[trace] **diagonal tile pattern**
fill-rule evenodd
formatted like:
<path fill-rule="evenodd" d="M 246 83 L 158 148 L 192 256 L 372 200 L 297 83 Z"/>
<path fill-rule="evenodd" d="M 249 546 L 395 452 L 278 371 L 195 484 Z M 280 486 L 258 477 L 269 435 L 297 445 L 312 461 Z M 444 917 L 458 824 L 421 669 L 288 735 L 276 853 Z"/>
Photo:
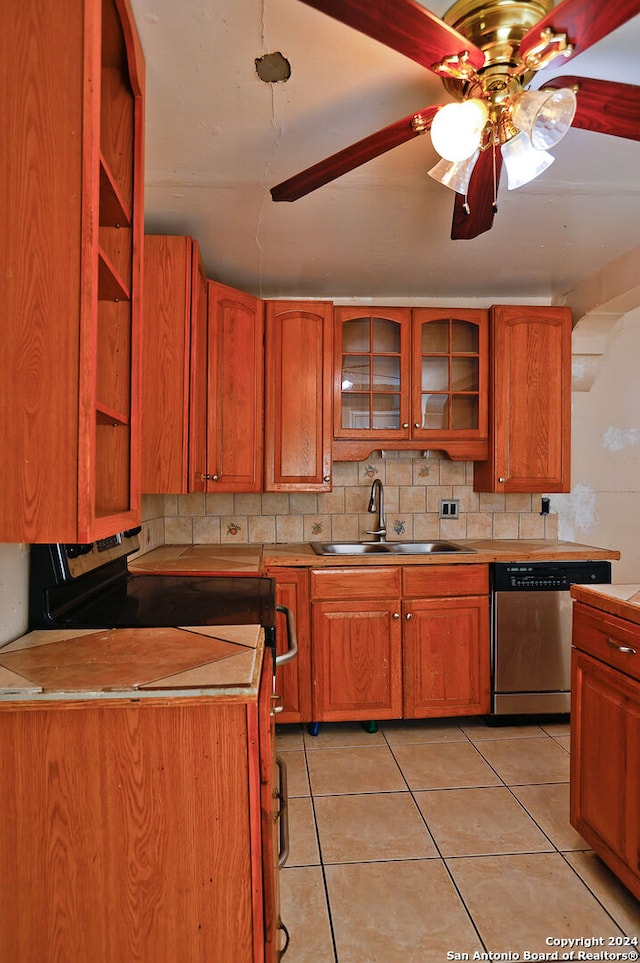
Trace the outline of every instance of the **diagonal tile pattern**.
<path fill-rule="evenodd" d="M 546 940 L 571 937 L 589 939 L 617 937 L 640 938 L 640 905 L 589 849 L 569 823 L 569 726 L 561 723 L 492 728 L 472 719 L 380 723 L 378 733 L 368 733 L 357 723 L 323 724 L 315 737 L 299 726 L 278 727 L 277 749 L 289 769 L 291 857 L 281 873 L 281 911 L 291 937 L 286 960 L 291 963 L 435 963 L 452 959 L 489 959 L 492 952 L 506 959 L 540 959 L 554 950 Z"/>

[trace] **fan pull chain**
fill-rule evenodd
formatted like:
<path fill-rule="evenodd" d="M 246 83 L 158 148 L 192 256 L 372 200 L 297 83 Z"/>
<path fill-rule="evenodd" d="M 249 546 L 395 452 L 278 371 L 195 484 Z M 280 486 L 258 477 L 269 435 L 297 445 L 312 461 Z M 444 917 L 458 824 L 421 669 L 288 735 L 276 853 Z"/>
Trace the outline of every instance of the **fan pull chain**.
<path fill-rule="evenodd" d="M 492 140 L 492 159 L 493 181 L 493 196 L 492 207 L 494 214 L 498 212 L 497 197 L 497 177 L 496 154 L 496 148 L 495 137 Z"/>

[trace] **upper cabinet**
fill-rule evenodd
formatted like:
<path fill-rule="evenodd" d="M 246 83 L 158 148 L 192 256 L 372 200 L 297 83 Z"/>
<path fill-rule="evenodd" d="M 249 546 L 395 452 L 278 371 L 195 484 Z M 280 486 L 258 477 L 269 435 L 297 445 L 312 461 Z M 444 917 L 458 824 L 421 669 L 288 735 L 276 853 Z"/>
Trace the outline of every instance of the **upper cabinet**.
<path fill-rule="evenodd" d="M 334 394 L 334 456 L 345 460 L 366 458 L 372 449 L 443 449 L 455 460 L 487 457 L 488 342 L 488 314 L 480 309 L 379 308 L 336 307 L 335 313 Z"/>
<path fill-rule="evenodd" d="M 206 463 L 207 294 L 206 281 L 197 243 L 189 237 L 147 235 L 145 239 L 144 266 L 144 312 L 142 370 L 142 491 L 149 493 L 184 493 L 204 491 Z"/>
<path fill-rule="evenodd" d="M 217 282 L 208 281 L 208 310 L 209 326 L 208 349 L 208 395 L 206 492 L 260 492 L 262 487 L 264 330 L 263 303 L 260 299 Z"/>
<path fill-rule="evenodd" d="M 2 447 L 6 455 L 1 468 L 0 541 L 47 542 L 89 542 L 137 525 L 140 519 L 139 396 L 143 165 L 143 127 L 144 61 L 128 0 L 69 0 L 62 15 L 58 5 L 24 0 L 8 5 L 0 39 L 0 58 L 3 64 L 4 143 L 0 158 L 0 178 L 5 192 L 0 241 L 3 364 L 7 375 L 0 386 L 0 405 L 4 413 Z"/>
<path fill-rule="evenodd" d="M 474 465 L 474 487 L 476 491 L 501 492 L 570 492 L 571 357 L 571 311 L 569 307 L 526 306 L 494 306 L 491 310 L 491 364 L 489 458 Z"/>
<path fill-rule="evenodd" d="M 264 491 L 327 491 L 331 489 L 331 376 L 332 352 L 332 303 L 319 301 L 299 302 L 266 302 L 265 453 Z"/>

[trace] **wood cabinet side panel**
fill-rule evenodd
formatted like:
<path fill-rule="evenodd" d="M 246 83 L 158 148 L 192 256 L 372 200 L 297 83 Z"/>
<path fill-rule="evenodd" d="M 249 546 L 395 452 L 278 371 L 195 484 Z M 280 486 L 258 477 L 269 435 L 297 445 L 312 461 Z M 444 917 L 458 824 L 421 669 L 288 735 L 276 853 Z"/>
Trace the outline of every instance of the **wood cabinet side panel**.
<path fill-rule="evenodd" d="M 3 910 L 0 920 L 0 958 L 20 963 L 57 958 L 120 963 L 123 959 L 172 963 L 179 957 L 195 961 L 225 958 L 249 962 L 253 957 L 246 712 L 245 706 L 147 707 L 139 704 L 127 708 L 69 709 L 3 713 L 0 717 L 0 743 L 5 775 L 0 783 L 0 801 L 6 817 L 0 836 L 0 873 Z"/>
<path fill-rule="evenodd" d="M 3 459 L 0 475 L 3 495 L 0 505 L 0 541 L 59 541 L 60 531 L 74 532 L 76 524 L 78 480 L 77 470 L 79 418 L 77 384 L 79 362 L 80 270 L 82 146 L 77 133 L 83 129 L 83 25 L 75 4 L 69 0 L 44 7 L 34 0 L 4 5 L 0 46 L 3 98 L 3 149 L 0 153 L 0 179 L 3 186 L 3 208 L 0 240 L 2 323 L 0 330 L 3 368 L 11 374 L 0 383 L 0 407 L 3 412 L 2 449 L 12 455 Z"/>
<path fill-rule="evenodd" d="M 145 493 L 187 493 L 187 444 L 189 409 L 189 371 L 191 312 L 191 264 L 193 243 L 190 237 L 146 235 L 145 244 L 144 267 L 144 294 L 142 416 L 142 488 Z"/>
<path fill-rule="evenodd" d="M 189 416 L 188 439 L 188 492 L 201 492 L 205 490 L 206 483 L 203 476 L 206 472 L 207 444 L 207 377 L 208 363 L 207 354 L 208 318 L 207 282 L 199 246 L 194 242 L 191 271 L 191 334 L 189 396 L 188 407 Z"/>

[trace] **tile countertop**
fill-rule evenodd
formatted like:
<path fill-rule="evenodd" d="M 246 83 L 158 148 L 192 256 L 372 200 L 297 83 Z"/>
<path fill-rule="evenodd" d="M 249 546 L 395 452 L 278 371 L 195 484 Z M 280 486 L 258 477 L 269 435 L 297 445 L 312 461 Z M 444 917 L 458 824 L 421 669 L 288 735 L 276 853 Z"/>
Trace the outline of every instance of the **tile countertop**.
<path fill-rule="evenodd" d="M 130 561 L 128 566 L 132 572 L 154 574 L 255 575 L 270 567 L 333 567 L 383 565 L 449 564 L 548 560 L 615 560 L 621 558 L 618 551 L 564 541 L 544 540 L 463 540 L 455 539 L 456 543 L 469 548 L 469 553 L 402 556 L 398 555 L 370 556 L 321 556 L 316 554 L 308 543 L 230 546 L 224 545 L 165 545 Z"/>
<path fill-rule="evenodd" d="M 48 630 L 33 631 L 0 649 L 0 708 L 8 702 L 166 697 L 205 697 L 255 699 L 257 695 L 264 645 L 264 630 L 258 625 L 231 625 L 170 628 Z"/>
<path fill-rule="evenodd" d="M 592 586 L 572 585 L 571 590 L 571 596 L 576 600 L 599 609 L 605 612 L 635 623 L 640 624 L 640 584 L 617 584 Z"/>

